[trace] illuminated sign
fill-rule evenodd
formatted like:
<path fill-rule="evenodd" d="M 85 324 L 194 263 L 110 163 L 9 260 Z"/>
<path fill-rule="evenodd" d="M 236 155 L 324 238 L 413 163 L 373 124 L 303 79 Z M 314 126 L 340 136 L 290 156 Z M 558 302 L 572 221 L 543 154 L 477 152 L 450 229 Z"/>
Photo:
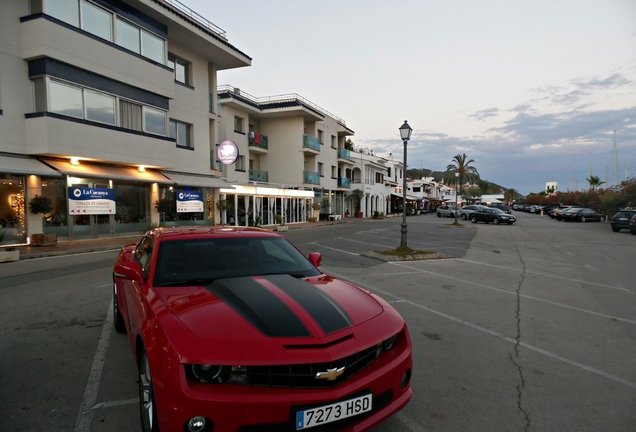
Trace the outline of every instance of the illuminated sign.
<path fill-rule="evenodd" d="M 203 193 L 196 191 L 177 191 L 177 197 L 176 208 L 178 213 L 199 212 L 203 212 L 204 205 L 203 200 Z"/>
<path fill-rule="evenodd" d="M 221 143 L 218 147 L 217 152 L 217 159 L 227 166 L 234 163 L 238 157 L 239 154 L 237 145 L 233 141 L 226 140 Z"/>
<path fill-rule="evenodd" d="M 68 187 L 69 209 L 70 215 L 86 215 L 109 214 L 116 214 L 115 192 L 114 189 L 100 188 L 76 187 Z"/>

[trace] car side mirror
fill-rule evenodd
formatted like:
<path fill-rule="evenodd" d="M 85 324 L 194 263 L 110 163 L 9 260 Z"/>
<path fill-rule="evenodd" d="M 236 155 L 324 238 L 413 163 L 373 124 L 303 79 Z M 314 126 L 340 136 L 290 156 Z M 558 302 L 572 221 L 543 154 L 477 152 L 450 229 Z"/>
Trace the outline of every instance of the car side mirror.
<path fill-rule="evenodd" d="M 142 271 L 140 266 L 138 262 L 132 261 L 134 262 L 125 262 L 117 264 L 114 269 L 115 276 L 120 278 L 127 279 L 140 282 L 144 279 Z"/>
<path fill-rule="evenodd" d="M 317 252 L 313 252 L 309 254 L 308 258 L 312 265 L 317 268 L 321 265 L 322 261 L 322 257 L 321 253 Z"/>

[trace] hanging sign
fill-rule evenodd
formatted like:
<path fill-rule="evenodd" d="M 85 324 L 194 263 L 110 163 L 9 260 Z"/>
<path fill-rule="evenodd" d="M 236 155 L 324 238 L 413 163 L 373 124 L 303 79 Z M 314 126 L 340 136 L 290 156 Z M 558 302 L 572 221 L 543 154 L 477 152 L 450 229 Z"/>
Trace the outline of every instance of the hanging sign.
<path fill-rule="evenodd" d="M 68 187 L 69 209 L 70 215 L 87 215 L 110 214 L 116 214 L 115 192 L 114 189 L 81 187 Z"/>
<path fill-rule="evenodd" d="M 217 152 L 217 159 L 225 165 L 229 165 L 234 163 L 238 157 L 239 153 L 237 145 L 231 141 L 227 140 L 218 145 Z"/>
<path fill-rule="evenodd" d="M 204 205 L 203 200 L 203 196 L 202 192 L 196 191 L 177 191 L 177 198 L 176 207 L 178 213 L 203 212 Z"/>

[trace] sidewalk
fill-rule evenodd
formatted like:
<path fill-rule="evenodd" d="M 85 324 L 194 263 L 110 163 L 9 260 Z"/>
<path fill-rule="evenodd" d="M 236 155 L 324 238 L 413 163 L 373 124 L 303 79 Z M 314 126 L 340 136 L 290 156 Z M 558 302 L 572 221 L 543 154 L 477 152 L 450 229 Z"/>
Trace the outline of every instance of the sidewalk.
<path fill-rule="evenodd" d="M 137 235 L 132 235 L 109 237 L 74 240 L 59 240 L 55 246 L 42 246 L 24 245 L 16 246 L 16 249 L 20 251 L 20 260 L 54 256 L 112 250 L 118 250 L 124 245 L 139 242 L 143 234 Z M 288 224 L 289 230 L 303 229 L 344 223 L 348 222 L 344 219 L 340 221 L 323 221 Z M 275 226 L 268 226 L 263 229 L 274 230 Z"/>

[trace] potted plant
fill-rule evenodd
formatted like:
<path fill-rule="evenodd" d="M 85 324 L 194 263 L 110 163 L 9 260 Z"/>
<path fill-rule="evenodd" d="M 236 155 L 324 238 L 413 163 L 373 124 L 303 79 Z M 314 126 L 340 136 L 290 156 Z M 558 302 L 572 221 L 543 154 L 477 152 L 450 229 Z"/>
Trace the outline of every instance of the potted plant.
<path fill-rule="evenodd" d="M 309 222 L 315 222 L 318 220 L 318 216 L 321 205 L 321 204 L 317 202 L 313 202 L 311 205 L 311 206 L 313 210 L 313 216 L 309 218 Z"/>
<path fill-rule="evenodd" d="M 7 246 L 0 249 L 0 262 L 8 262 L 15 261 L 19 260 L 19 251 L 13 246 Z M 8 232 L 4 229 L 0 229 L 0 244 L 2 244 L 7 236 Z"/>
<path fill-rule="evenodd" d="M 35 195 L 29 202 L 29 209 L 32 214 L 43 214 L 50 213 L 53 209 L 53 203 L 51 199 L 42 195 Z M 51 246 L 57 244 L 57 238 L 56 234 L 35 233 L 31 235 L 31 243 L 36 246 Z"/>
<path fill-rule="evenodd" d="M 355 215 L 356 218 L 360 218 L 364 216 L 361 210 L 361 202 L 362 198 L 364 195 L 364 191 L 360 189 L 354 189 L 351 194 L 353 197 L 355 201 L 355 206 L 356 210 Z"/>
<path fill-rule="evenodd" d="M 283 216 L 279 213 L 278 212 L 275 216 L 275 220 L 278 225 L 275 230 L 281 232 L 283 231 L 287 231 L 289 226 L 285 225 L 285 220 Z"/>

